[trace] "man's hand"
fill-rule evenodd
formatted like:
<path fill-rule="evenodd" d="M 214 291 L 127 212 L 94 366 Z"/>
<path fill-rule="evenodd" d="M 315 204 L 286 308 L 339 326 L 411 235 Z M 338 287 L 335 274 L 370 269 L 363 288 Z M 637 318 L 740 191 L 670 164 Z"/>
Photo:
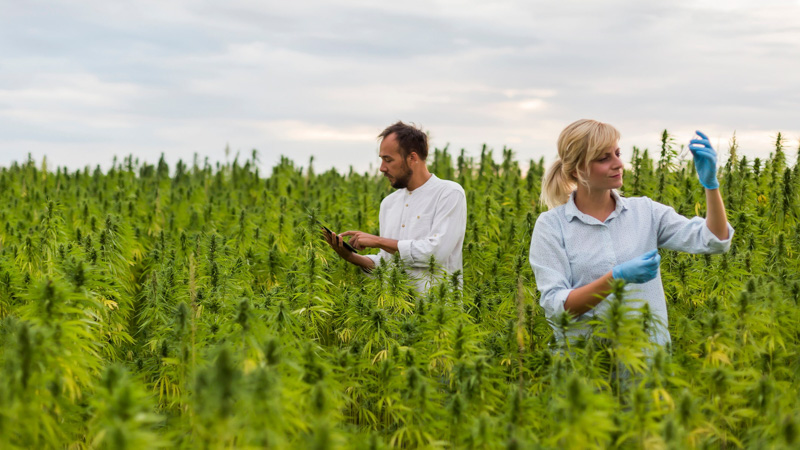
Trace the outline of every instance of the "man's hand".
<path fill-rule="evenodd" d="M 364 248 L 381 248 L 381 237 L 373 235 L 360 231 L 346 231 L 341 233 L 340 237 L 350 236 L 349 244 L 358 250 L 362 250 Z"/>
<path fill-rule="evenodd" d="M 332 232 L 329 233 L 323 229 L 324 237 L 326 241 L 334 250 L 339 256 L 347 261 L 353 262 L 353 257 L 354 253 L 349 250 L 344 246 L 344 242 L 341 235 L 337 235 L 336 233 Z"/>
<path fill-rule="evenodd" d="M 326 241 L 331 247 L 341 258 L 350 263 L 360 267 L 365 271 L 369 272 L 374 268 L 374 264 L 373 260 L 365 256 L 354 253 L 345 247 L 343 237 L 345 233 L 338 235 L 336 233 L 323 230 L 324 236 Z M 352 238 L 349 244 L 353 244 Z M 354 245 L 355 248 L 360 249 Z"/>

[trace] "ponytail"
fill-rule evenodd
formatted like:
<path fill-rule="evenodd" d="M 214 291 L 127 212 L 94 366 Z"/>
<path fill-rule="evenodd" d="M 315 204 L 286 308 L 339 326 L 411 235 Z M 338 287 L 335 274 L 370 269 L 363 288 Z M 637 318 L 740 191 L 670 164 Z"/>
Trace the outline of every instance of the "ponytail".
<path fill-rule="evenodd" d="M 562 160 L 559 158 L 548 169 L 543 179 L 540 200 L 540 204 L 545 205 L 551 209 L 566 203 L 571 193 L 576 187 L 576 183 L 564 173 Z"/>

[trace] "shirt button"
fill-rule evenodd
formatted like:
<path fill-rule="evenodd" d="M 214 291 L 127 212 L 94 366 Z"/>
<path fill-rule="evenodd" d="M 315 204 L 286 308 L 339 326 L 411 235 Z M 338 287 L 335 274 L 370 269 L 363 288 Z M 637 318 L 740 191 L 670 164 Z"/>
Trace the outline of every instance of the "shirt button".
<path fill-rule="evenodd" d="M 401 227 L 405 227 L 404 223 L 402 226 L 401 224 Z"/>
<path fill-rule="evenodd" d="M 420 216 L 417 216 L 418 219 L 420 219 Z"/>
<path fill-rule="evenodd" d="M 404 206 L 408 207 L 410 205 L 407 204 Z"/>

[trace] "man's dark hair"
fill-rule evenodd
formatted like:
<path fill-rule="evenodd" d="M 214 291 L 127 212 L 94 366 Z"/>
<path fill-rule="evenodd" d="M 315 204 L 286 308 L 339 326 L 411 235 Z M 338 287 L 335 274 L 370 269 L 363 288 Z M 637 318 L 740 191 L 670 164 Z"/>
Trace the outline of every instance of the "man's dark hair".
<path fill-rule="evenodd" d="M 398 142 L 401 154 L 405 160 L 414 151 L 422 161 L 426 160 L 428 153 L 428 140 L 425 132 L 413 125 L 408 125 L 399 120 L 397 123 L 389 126 L 378 135 L 379 138 L 384 139 L 390 135 L 394 134 L 395 138 Z"/>

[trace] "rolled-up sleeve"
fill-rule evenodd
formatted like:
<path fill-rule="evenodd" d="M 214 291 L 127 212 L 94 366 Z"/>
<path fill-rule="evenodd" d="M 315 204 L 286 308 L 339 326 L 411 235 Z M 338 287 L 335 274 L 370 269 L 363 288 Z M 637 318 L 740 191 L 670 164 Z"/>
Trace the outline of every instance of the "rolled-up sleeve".
<path fill-rule="evenodd" d="M 532 235 L 529 259 L 535 278 L 537 287 L 541 294 L 539 301 L 548 319 L 553 320 L 564 312 L 564 304 L 569 294 L 572 290 L 569 277 L 570 271 L 569 261 L 563 242 L 563 235 L 557 222 L 546 220 L 545 215 L 541 215 L 537 221 Z"/>
<path fill-rule="evenodd" d="M 437 204 L 433 216 L 430 234 L 423 239 L 398 240 L 398 250 L 403 261 L 411 267 L 428 267 L 432 255 L 436 261 L 444 261 L 451 255 L 456 247 L 462 243 L 466 228 L 467 208 L 466 199 L 463 190 L 451 191 L 441 198 Z"/>
<path fill-rule="evenodd" d="M 658 227 L 658 247 L 663 248 L 697 254 L 718 254 L 727 252 L 730 248 L 734 232 L 733 228 L 728 222 L 728 239 L 720 240 L 707 227 L 705 218 L 697 217 L 689 219 L 679 214 L 671 207 L 651 201 L 653 217 L 653 221 Z"/>

